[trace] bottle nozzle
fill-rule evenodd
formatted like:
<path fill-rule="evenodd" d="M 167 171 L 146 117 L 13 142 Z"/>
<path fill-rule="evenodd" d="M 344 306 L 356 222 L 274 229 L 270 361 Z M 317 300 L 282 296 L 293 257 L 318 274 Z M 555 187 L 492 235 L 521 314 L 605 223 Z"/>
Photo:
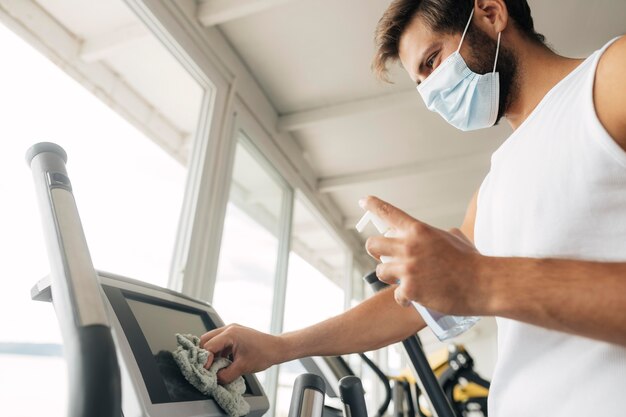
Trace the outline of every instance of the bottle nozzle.
<path fill-rule="evenodd" d="M 361 234 L 369 222 L 371 222 L 381 234 L 385 234 L 389 230 L 389 226 L 378 216 L 370 211 L 367 211 L 359 221 L 356 226 L 356 230 Z"/>

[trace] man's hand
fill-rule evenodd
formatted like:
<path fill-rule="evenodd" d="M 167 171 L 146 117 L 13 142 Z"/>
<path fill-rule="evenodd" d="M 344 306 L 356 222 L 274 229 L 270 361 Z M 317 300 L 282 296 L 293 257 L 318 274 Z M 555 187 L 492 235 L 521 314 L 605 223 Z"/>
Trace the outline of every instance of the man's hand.
<path fill-rule="evenodd" d="M 216 356 L 229 357 L 233 360 L 231 365 L 218 372 L 218 379 L 221 384 L 227 384 L 244 374 L 260 372 L 281 361 L 281 354 L 284 350 L 279 337 L 259 332 L 249 328 L 233 324 L 213 330 L 201 336 L 200 345 L 211 353 L 205 368 L 209 369 Z"/>
<path fill-rule="evenodd" d="M 457 229 L 447 232 L 430 226 L 411 217 L 401 210 L 375 197 L 368 197 L 360 202 L 362 207 L 376 214 L 388 224 L 393 231 L 393 237 L 372 237 L 368 239 L 366 246 L 368 253 L 379 261 L 381 256 L 389 256 L 393 258 L 391 262 L 378 265 L 376 273 L 381 280 L 392 285 L 398 284 L 395 293 L 396 302 L 406 307 L 413 300 L 429 308 L 446 314 L 463 315 L 482 315 L 488 302 L 488 285 L 480 278 L 479 268 L 482 257 L 476 250 L 472 243 Z"/>

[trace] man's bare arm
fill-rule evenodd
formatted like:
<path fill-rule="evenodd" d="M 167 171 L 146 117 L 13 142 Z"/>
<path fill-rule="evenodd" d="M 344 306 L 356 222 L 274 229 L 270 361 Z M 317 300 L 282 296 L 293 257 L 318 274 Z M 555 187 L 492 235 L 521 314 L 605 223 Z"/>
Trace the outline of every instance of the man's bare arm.
<path fill-rule="evenodd" d="M 337 355 L 374 350 L 405 339 L 423 328 L 425 324 L 415 309 L 402 307 L 397 304 L 393 298 L 393 293 L 392 289 L 387 289 L 344 313 L 320 323 L 298 331 L 284 334 L 282 337 L 286 343 L 286 360 L 309 356 L 324 356 Z"/>
<path fill-rule="evenodd" d="M 385 290 L 340 315 L 303 329 L 277 336 L 265 334 L 252 329 L 236 325 L 230 325 L 209 332 L 201 337 L 201 346 L 216 355 L 233 355 L 233 364 L 218 373 L 219 380 L 225 383 L 230 382 L 242 374 L 261 371 L 275 364 L 307 356 L 327 356 L 369 351 L 400 341 L 422 329 L 425 324 L 415 309 L 401 307 L 394 301 L 392 290 Z M 211 366 L 212 356 L 206 366 Z"/>
<path fill-rule="evenodd" d="M 491 285 L 491 300 L 485 313 L 509 318 L 552 329 L 626 346 L 626 263 L 607 263 L 549 259 L 499 258 L 484 258 L 480 272 Z"/>

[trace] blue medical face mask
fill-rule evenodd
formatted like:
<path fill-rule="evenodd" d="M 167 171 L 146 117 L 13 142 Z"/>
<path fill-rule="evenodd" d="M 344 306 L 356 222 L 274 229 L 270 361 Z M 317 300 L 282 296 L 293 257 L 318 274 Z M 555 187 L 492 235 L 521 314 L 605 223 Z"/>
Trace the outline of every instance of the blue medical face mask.
<path fill-rule="evenodd" d="M 436 68 L 417 88 L 429 110 L 437 112 L 450 124 L 463 131 L 468 131 L 491 127 L 495 124 L 498 115 L 500 86 L 499 81 L 499 74 L 495 71 L 498 57 L 501 33 L 498 37 L 496 55 L 493 72 L 485 74 L 474 73 L 467 65 L 460 53 L 460 49 L 472 19 L 474 11 L 473 9 L 462 36 L 458 49 Z"/>

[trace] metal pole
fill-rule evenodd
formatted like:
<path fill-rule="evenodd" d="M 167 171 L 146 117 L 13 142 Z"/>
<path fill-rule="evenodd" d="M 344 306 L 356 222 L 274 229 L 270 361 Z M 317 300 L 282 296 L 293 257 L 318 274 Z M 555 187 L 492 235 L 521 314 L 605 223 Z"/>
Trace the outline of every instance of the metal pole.
<path fill-rule="evenodd" d="M 72 187 L 65 166 L 67 155 L 61 147 L 52 143 L 39 143 L 29 149 L 26 156 L 27 162 L 31 168 L 35 184 L 51 270 L 51 289 L 53 302 L 62 333 L 69 374 L 69 389 L 68 416 L 73 417 L 121 417 L 121 389 L 120 372 L 110 325 L 98 279 L 93 266 L 72 191 Z"/>

